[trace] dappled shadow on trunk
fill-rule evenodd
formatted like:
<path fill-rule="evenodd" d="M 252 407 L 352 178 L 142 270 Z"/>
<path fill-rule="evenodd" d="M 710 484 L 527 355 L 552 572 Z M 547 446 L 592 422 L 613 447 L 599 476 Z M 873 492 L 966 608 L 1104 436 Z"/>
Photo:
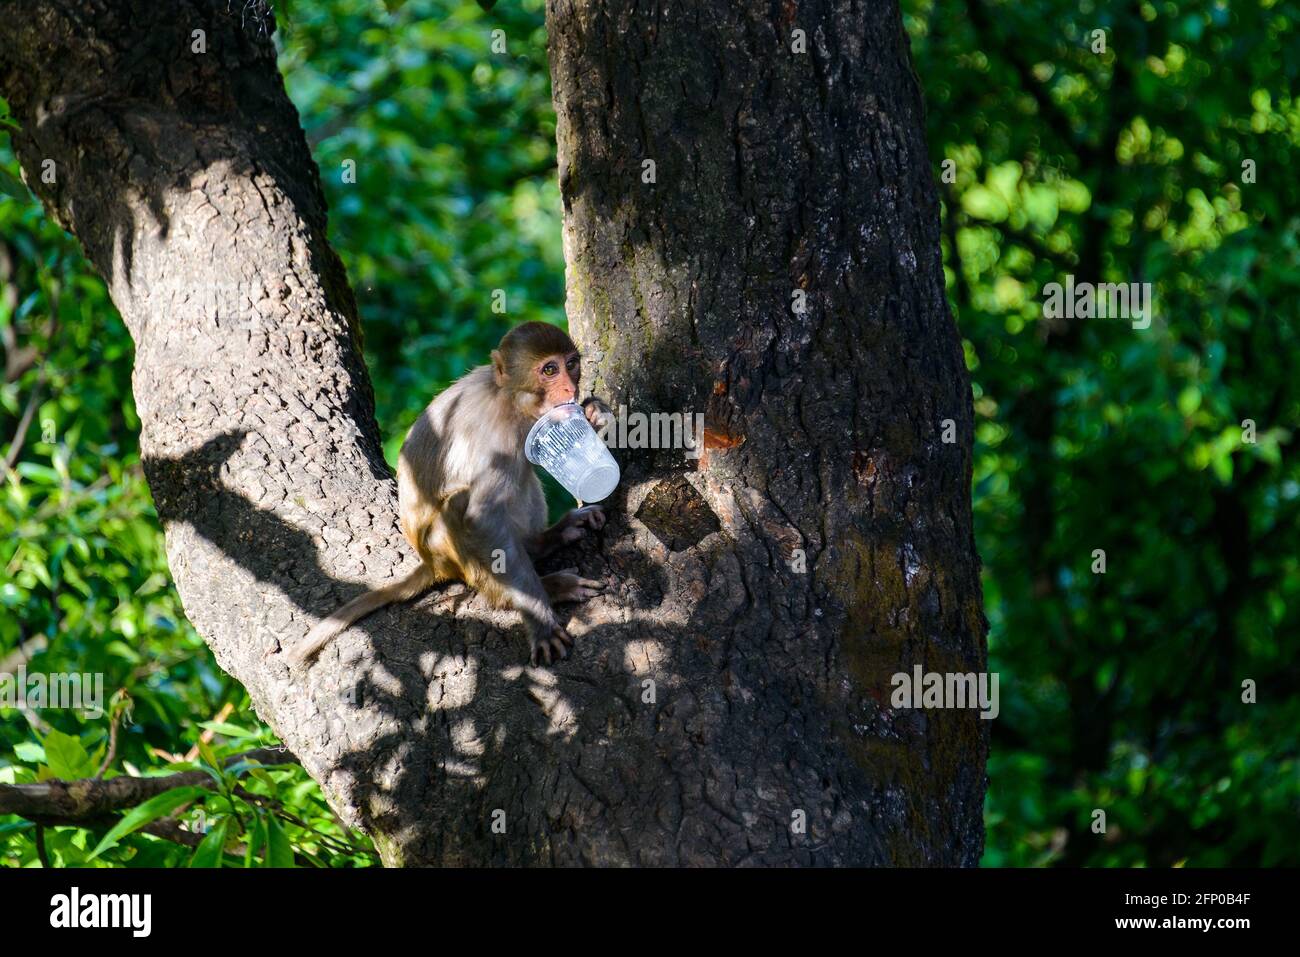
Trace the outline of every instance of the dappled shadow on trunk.
<path fill-rule="evenodd" d="M 300 613 L 273 632 L 247 636 L 265 657 L 261 712 L 296 750 L 293 734 L 325 728 L 324 746 L 304 750 L 304 764 L 373 835 L 388 863 L 497 864 L 631 863 L 636 864 L 925 863 L 957 852 L 965 837 L 938 827 L 916 854 L 926 792 L 911 785 L 913 762 L 930 748 L 925 719 L 893 720 L 886 707 L 890 675 L 915 663 L 897 646 L 861 660 L 855 646 L 885 636 L 841 632 L 860 618 L 789 563 L 792 545 L 807 548 L 809 569 L 816 566 L 825 544 L 790 527 L 750 492 L 736 508 L 733 489 L 704 486 L 681 450 L 617 450 L 625 481 L 605 505 L 610 521 L 602 533 L 539 564 L 541 573 L 571 565 L 612 585 L 606 597 L 559 609 L 577 641 L 572 658 L 551 668 L 527 667 L 527 637 L 515 613 L 493 611 L 460 584 L 440 586 L 414 602 L 381 610 L 356 624 L 304 672 L 291 673 L 275 651 L 366 587 L 328 572 L 319 538 L 227 486 L 230 462 L 255 436 L 231 430 L 176 458 L 147 458 L 145 466 L 170 541 L 187 527 L 268 594 L 281 593 Z M 673 515 L 646 503 L 681 500 L 683 493 L 698 497 L 689 535 L 676 535 Z M 295 721 L 277 723 L 275 709 L 285 699 L 294 703 Z M 860 696 L 842 683 L 846 667 L 860 683 Z M 795 814 L 807 815 L 807 834 L 791 829 Z M 910 560 L 930 566 L 942 557 L 923 553 Z M 185 561 L 200 560 L 201 549 L 189 547 Z"/>
<path fill-rule="evenodd" d="M 671 862 L 678 860 L 676 848 L 651 835 L 675 820 L 679 828 L 696 796 L 673 755 L 655 741 L 656 729 L 683 707 L 682 689 L 673 689 L 673 644 L 707 640 L 703 630 L 681 631 L 659 617 L 670 586 L 656 562 L 630 543 L 603 554 L 600 541 L 561 549 L 540 566 L 542 572 L 577 564 L 584 575 L 612 578 L 614 593 L 591 604 L 560 609 L 578 640 L 573 658 L 552 668 L 528 668 L 526 634 L 514 614 L 491 611 L 460 584 L 441 586 L 414 603 L 378 611 L 345 634 L 304 674 L 289 675 L 275 653 L 266 664 L 292 684 L 293 694 L 309 698 L 348 741 L 318 770 L 362 816 L 388 859 L 426 863 Z M 186 525 L 257 581 L 257 587 L 281 593 L 305 613 L 302 627 L 359 593 L 365 586 L 333 579 L 322 567 L 311 535 L 228 488 L 220 477 L 224 466 L 248 436 L 230 431 L 177 459 L 147 458 L 145 466 L 164 526 Z M 603 538 L 626 544 L 629 534 L 619 491 L 609 505 L 611 522 Z M 574 833 L 590 835 L 591 846 L 572 841 Z M 653 695 L 642 683 L 656 682 Z"/>
<path fill-rule="evenodd" d="M 657 603 L 666 588 L 653 564 L 631 548 L 602 561 L 595 544 L 562 550 L 542 566 L 542 572 L 576 563 L 586 575 L 625 577 L 634 585 L 601 602 L 616 603 L 627 619 L 583 628 L 584 608 L 576 605 L 570 627 L 579 638 L 573 658 L 553 668 L 527 668 L 527 639 L 513 614 L 491 611 L 459 585 L 441 586 L 416 603 L 377 611 L 337 641 L 305 675 L 287 675 L 278 654 L 266 662 L 342 730 L 350 746 L 333 750 L 321 772 L 349 805 L 358 809 L 390 861 L 458 863 L 645 860 L 637 833 L 652 833 L 655 815 L 685 800 L 667 765 L 653 779 L 646 774 L 661 762 L 648 742 L 607 751 L 617 726 L 637 722 L 644 739 L 653 739 L 658 707 L 644 703 L 636 669 L 651 662 L 628 644 L 655 642 L 655 675 L 662 681 L 671 641 L 683 639 L 654 618 L 655 605 L 637 603 L 637 595 Z M 259 588 L 278 591 L 315 619 L 359 593 L 364 586 L 332 579 L 320 566 L 311 535 L 228 489 L 218 475 L 246 436 L 229 432 L 178 459 L 147 459 L 145 465 L 164 526 L 187 525 L 256 580 Z M 593 799 L 600 811 L 622 821 L 605 820 L 591 834 L 623 834 L 631 843 L 602 850 L 572 846 L 566 835 L 582 828 L 582 806 Z M 503 810 L 504 835 L 492 833 L 494 811 Z M 616 517 L 609 535 L 625 534 Z M 626 774 L 608 777 L 616 766 Z"/>

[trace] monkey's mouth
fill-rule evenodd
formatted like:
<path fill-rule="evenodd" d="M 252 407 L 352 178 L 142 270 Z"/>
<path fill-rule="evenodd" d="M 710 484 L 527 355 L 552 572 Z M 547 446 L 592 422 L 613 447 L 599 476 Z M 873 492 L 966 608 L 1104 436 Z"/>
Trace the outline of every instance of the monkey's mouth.
<path fill-rule="evenodd" d="M 567 406 L 577 406 L 576 399 L 567 399 L 556 402 L 549 402 L 544 399 L 539 407 L 538 418 L 544 416 L 557 409 Z"/>

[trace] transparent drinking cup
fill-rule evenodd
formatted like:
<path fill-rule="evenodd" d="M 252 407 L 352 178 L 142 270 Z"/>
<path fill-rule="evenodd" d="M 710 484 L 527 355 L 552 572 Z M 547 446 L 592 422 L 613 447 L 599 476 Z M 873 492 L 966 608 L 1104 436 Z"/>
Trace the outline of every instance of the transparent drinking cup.
<path fill-rule="evenodd" d="M 597 502 L 606 498 L 616 487 L 620 478 L 620 470 L 610 451 L 587 420 L 583 408 L 573 401 L 554 406 L 533 425 L 525 440 L 524 451 L 529 462 L 540 466 L 551 475 L 576 499 L 584 503 Z"/>

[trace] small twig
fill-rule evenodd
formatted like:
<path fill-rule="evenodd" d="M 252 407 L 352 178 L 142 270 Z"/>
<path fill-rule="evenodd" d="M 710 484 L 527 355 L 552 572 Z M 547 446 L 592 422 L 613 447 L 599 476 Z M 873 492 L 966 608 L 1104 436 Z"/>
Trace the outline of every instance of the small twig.
<path fill-rule="evenodd" d="M 234 705 L 228 701 L 211 721 L 216 722 L 223 722 L 233 713 Z M 193 761 L 200 755 L 200 747 L 196 744 L 185 754 L 184 761 Z M 210 743 L 215 736 L 216 732 L 206 728 L 200 735 L 200 741 L 205 744 Z"/>
<path fill-rule="evenodd" d="M 44 650 L 48 645 L 48 639 L 43 635 L 36 635 L 21 644 L 6 656 L 0 660 L 0 674 L 14 674 L 20 666 L 24 665 L 36 654 Z"/>
<path fill-rule="evenodd" d="M 182 827 L 179 821 L 172 817 L 167 817 L 146 824 L 141 830 L 153 836 L 192 848 L 197 848 L 203 841 L 205 835 L 189 831 Z"/>
<path fill-rule="evenodd" d="M 362 849 L 342 841 L 315 828 L 297 816 L 286 810 L 282 802 L 275 798 L 256 794 L 238 786 L 233 793 L 247 801 L 269 809 L 277 816 L 316 836 L 324 844 L 339 853 L 355 853 Z"/>
<path fill-rule="evenodd" d="M 170 763 L 181 763 L 196 760 L 200 753 L 200 748 L 196 744 L 184 754 L 173 753 L 154 747 L 149 748 L 151 754 Z M 212 720 L 216 722 L 224 721 L 233 711 L 233 705 L 227 701 Z M 212 730 L 206 730 L 201 733 L 200 740 L 204 743 L 210 743 L 215 734 Z"/>
<path fill-rule="evenodd" d="M 46 372 L 43 365 L 27 402 L 4 460 L 6 472 L 11 471 L 17 462 L 25 442 L 26 435 L 42 395 Z"/>
<path fill-rule="evenodd" d="M 51 865 L 45 840 L 45 825 L 37 823 L 35 829 L 35 842 L 38 856 L 44 868 L 50 868 Z"/>
<path fill-rule="evenodd" d="M 50 286 L 49 296 L 50 304 L 50 318 L 46 354 L 42 357 L 39 373 L 21 417 L 13 439 L 4 460 L 6 474 L 11 473 L 18 460 L 26 440 L 26 436 L 40 401 L 50 368 L 49 354 L 53 349 L 59 326 L 60 296 L 58 282 L 53 282 Z"/>
<path fill-rule="evenodd" d="M 40 355 L 39 349 L 31 345 L 19 346 L 12 325 L 6 325 L 0 328 L 0 340 L 3 344 L 5 349 L 5 364 L 4 379 L 6 383 L 14 382 L 36 363 Z"/>
<path fill-rule="evenodd" d="M 95 777 L 96 780 L 101 780 L 114 759 L 116 752 L 119 721 L 118 716 L 110 714 L 109 742 L 107 751 Z"/>
<path fill-rule="evenodd" d="M 39 358 L 39 350 L 30 345 L 19 347 L 14 326 L 11 322 L 0 327 L 0 343 L 5 349 L 4 379 L 6 383 L 13 382 L 23 375 Z M 0 302 L 11 316 L 15 313 L 18 303 L 18 288 L 11 280 L 13 275 L 13 259 L 8 245 L 0 241 Z"/>
<path fill-rule="evenodd" d="M 20 712 L 36 733 L 42 736 L 47 735 L 52 730 L 52 726 L 38 715 L 30 706 L 24 704 L 19 707 Z"/>

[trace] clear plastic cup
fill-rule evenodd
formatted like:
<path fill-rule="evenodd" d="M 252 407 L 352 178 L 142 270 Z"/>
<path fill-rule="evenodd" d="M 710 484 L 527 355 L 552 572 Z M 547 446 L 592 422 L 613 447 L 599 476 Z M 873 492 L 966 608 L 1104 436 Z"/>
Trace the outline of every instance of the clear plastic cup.
<path fill-rule="evenodd" d="M 524 452 L 528 461 L 543 468 L 578 500 L 585 503 L 602 501 L 614 490 L 620 478 L 619 468 L 611 453 L 587 420 L 583 408 L 573 401 L 554 407 L 538 419 L 525 439 Z"/>

